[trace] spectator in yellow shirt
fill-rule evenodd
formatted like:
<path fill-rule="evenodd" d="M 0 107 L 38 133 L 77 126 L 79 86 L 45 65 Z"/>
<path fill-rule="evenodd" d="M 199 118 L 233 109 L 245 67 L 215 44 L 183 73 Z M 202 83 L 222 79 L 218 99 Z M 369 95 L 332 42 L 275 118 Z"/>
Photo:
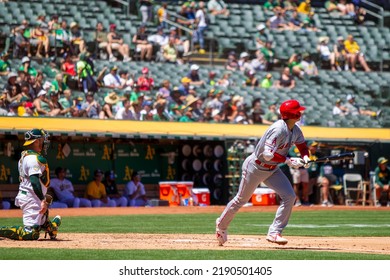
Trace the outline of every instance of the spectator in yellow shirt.
<path fill-rule="evenodd" d="M 168 5 L 165 1 L 159 9 L 158 8 L 157 15 L 160 26 L 164 27 L 162 28 L 167 28 L 167 24 L 164 20 L 169 18 L 169 16 L 167 12 L 167 7 Z"/>
<path fill-rule="evenodd" d="M 311 6 L 311 0 L 304 0 L 306 1 L 302 1 L 298 7 L 297 10 L 298 13 L 305 14 L 307 15 L 312 11 Z"/>
<path fill-rule="evenodd" d="M 89 183 L 88 184 L 86 189 L 85 198 L 91 199 L 92 207 L 116 207 L 116 204 L 114 200 L 110 200 L 110 198 L 108 198 L 104 184 L 102 182 L 103 176 L 103 172 L 99 169 L 94 171 L 94 180 Z"/>
<path fill-rule="evenodd" d="M 356 64 L 357 60 L 358 60 L 366 72 L 370 72 L 371 70 L 367 64 L 366 59 L 365 61 L 364 54 L 360 51 L 360 47 L 358 44 L 354 39 L 352 35 L 348 35 L 347 40 L 344 41 L 344 45 L 346 50 L 348 54 L 348 61 L 351 67 L 351 71 L 354 72 L 356 71 Z"/>

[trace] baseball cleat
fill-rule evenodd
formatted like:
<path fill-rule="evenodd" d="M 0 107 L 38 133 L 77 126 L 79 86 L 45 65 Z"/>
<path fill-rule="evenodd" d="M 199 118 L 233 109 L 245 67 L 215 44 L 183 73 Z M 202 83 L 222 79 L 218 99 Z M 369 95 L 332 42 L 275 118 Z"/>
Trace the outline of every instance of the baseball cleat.
<path fill-rule="evenodd" d="M 48 232 L 51 240 L 57 239 L 56 238 L 58 233 L 58 229 L 61 224 L 61 216 L 58 215 L 54 217 L 51 223 L 52 223 L 52 227 L 50 231 Z"/>
<path fill-rule="evenodd" d="M 219 221 L 219 217 L 216 221 L 216 236 L 219 246 L 222 246 L 226 241 L 227 243 L 227 230 L 223 230 L 219 229 L 218 225 Z"/>
<path fill-rule="evenodd" d="M 275 243 L 279 245 L 284 245 L 288 243 L 288 241 L 285 237 L 284 239 L 280 234 L 276 234 L 274 235 L 268 235 L 266 238 L 267 241 L 273 243 Z"/>

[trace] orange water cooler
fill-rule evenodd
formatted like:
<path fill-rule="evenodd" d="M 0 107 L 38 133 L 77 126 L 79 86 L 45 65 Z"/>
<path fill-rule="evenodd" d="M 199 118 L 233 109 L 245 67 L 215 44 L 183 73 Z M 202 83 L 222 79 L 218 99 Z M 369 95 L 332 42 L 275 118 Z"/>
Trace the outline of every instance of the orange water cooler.
<path fill-rule="evenodd" d="M 165 200 L 169 202 L 169 206 L 178 206 L 180 203 L 180 199 L 178 194 L 177 183 L 176 181 L 161 181 L 163 182 L 159 182 L 160 194 L 160 198 L 161 200 Z"/>

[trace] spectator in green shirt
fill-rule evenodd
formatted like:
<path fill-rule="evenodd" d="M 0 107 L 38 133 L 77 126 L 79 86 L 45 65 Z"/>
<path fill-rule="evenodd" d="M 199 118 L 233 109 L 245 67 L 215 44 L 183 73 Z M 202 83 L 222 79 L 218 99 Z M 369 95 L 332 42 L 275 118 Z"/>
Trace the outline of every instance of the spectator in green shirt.
<path fill-rule="evenodd" d="M 4 52 L 0 54 L 0 76 L 7 76 L 11 71 L 11 66 L 9 62 L 8 63 L 9 54 Z"/>
<path fill-rule="evenodd" d="M 54 91 L 60 93 L 58 94 L 63 94 L 66 89 L 67 91 L 68 87 L 64 81 L 64 79 L 63 74 L 60 73 L 55 76 L 55 80 L 52 82 L 51 91 Z"/>
<path fill-rule="evenodd" d="M 19 71 L 23 71 L 25 73 L 35 77 L 37 76 L 37 70 L 35 68 L 31 67 L 31 61 L 29 57 L 26 56 L 22 58 L 22 64 L 19 69 Z"/>
<path fill-rule="evenodd" d="M 272 79 L 272 74 L 270 73 L 268 73 L 262 81 L 261 83 L 261 87 L 263 88 L 267 88 L 267 89 L 272 87 L 273 84 Z"/>

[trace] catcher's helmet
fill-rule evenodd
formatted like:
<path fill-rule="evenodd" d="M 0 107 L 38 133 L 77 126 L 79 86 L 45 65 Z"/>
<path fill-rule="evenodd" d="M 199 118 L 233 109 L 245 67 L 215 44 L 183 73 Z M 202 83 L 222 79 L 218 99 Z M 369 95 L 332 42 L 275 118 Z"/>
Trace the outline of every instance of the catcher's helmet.
<path fill-rule="evenodd" d="M 44 152 L 46 153 L 49 146 L 50 141 L 49 140 L 49 133 L 42 129 L 39 129 L 35 128 L 31 130 L 30 130 L 25 133 L 25 144 L 24 142 L 23 146 L 28 146 L 35 142 L 38 139 L 42 138 L 44 139 L 43 148 Z"/>
<path fill-rule="evenodd" d="M 280 107 L 280 113 L 282 117 L 282 119 L 286 120 L 287 119 L 299 119 L 301 116 L 301 111 L 303 111 L 306 109 L 305 107 L 300 105 L 300 103 L 296 100 L 288 100 L 284 102 L 283 102 Z"/>

